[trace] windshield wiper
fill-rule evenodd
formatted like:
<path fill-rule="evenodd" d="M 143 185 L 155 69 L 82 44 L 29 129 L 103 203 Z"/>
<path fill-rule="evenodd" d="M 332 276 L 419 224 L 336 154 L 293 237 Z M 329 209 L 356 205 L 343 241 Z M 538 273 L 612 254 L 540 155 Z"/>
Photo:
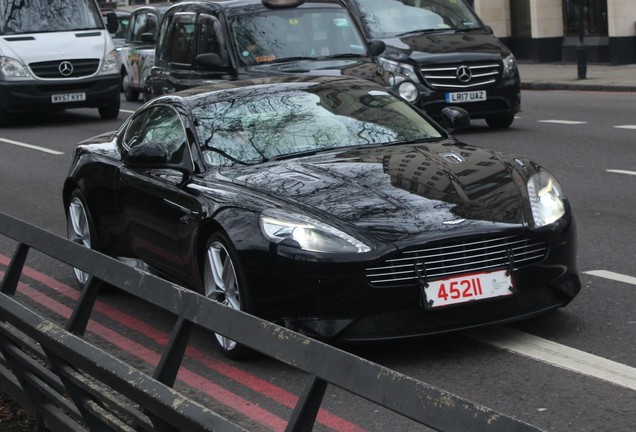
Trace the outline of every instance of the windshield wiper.
<path fill-rule="evenodd" d="M 269 64 L 282 63 L 298 61 L 307 60 L 317 60 L 317 57 L 303 56 L 297 56 L 293 57 L 290 57 L 278 58 L 269 62 L 266 62 Z"/>
<path fill-rule="evenodd" d="M 349 53 L 336 53 L 338 54 L 333 54 L 319 57 L 320 60 L 327 59 L 351 58 L 366 58 L 367 56 L 363 54 Z"/>
<path fill-rule="evenodd" d="M 451 31 L 454 29 L 446 28 L 432 28 L 428 29 L 421 29 L 413 30 L 398 34 L 395 35 L 395 37 L 400 37 L 419 34 L 426 34 Z"/>
<path fill-rule="evenodd" d="M 243 161 L 242 161 L 230 155 L 224 151 L 214 147 L 208 146 L 206 145 L 205 149 L 214 152 L 231 161 L 237 164 L 249 166 L 254 164 L 255 163 L 251 163 Z"/>

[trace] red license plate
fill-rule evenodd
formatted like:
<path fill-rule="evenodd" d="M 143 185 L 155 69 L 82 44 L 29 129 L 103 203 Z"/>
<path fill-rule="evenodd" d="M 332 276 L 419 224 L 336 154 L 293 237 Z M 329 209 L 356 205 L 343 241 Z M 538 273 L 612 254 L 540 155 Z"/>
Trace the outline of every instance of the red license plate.
<path fill-rule="evenodd" d="M 493 272 L 468 274 L 437 281 L 429 282 L 425 290 L 428 305 L 432 308 L 490 298 L 512 295 L 512 281 L 507 272 L 502 270 Z"/>

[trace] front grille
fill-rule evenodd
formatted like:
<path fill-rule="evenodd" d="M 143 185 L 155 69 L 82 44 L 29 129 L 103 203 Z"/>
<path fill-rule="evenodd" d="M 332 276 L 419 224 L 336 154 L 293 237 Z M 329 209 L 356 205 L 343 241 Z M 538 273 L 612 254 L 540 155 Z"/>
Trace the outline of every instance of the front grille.
<path fill-rule="evenodd" d="M 373 286 L 383 287 L 411 284 L 422 278 L 429 280 L 443 278 L 459 274 L 480 272 L 508 268 L 516 269 L 543 261 L 549 252 L 547 243 L 526 238 L 522 236 L 493 237 L 474 238 L 467 240 L 457 240 L 434 245 L 424 248 L 403 252 L 400 256 L 389 259 L 377 266 L 366 268 L 366 277 Z"/>
<path fill-rule="evenodd" d="M 496 83 L 500 75 L 501 66 L 498 62 L 490 63 L 467 63 L 430 66 L 425 66 L 420 69 L 425 80 L 433 89 L 448 90 L 464 90 L 487 86 Z M 462 75 L 460 69 L 465 66 L 470 72 L 468 75 L 465 71 Z M 465 81 L 460 80 L 460 76 L 464 77 Z"/>
<path fill-rule="evenodd" d="M 54 79 L 75 78 L 89 76 L 95 74 L 99 65 L 99 59 L 74 59 L 72 60 L 60 60 L 41 62 L 31 63 L 29 66 L 32 71 L 37 77 L 47 79 Z M 72 72 L 68 75 L 63 75 L 60 71 L 60 64 L 66 61 L 72 65 Z"/>

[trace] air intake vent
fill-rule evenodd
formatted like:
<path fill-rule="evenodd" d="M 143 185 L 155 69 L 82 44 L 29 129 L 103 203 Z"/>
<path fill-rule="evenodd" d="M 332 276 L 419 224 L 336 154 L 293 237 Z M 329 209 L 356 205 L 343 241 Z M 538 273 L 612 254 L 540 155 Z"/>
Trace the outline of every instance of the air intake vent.
<path fill-rule="evenodd" d="M 493 238 L 481 238 L 448 242 L 405 252 L 399 256 L 388 260 L 378 266 L 367 268 L 366 273 L 369 282 L 375 286 L 384 287 L 413 284 L 417 282 L 419 274 L 430 280 L 443 278 L 458 274 L 479 272 L 509 268 L 515 269 L 543 261 L 547 255 L 548 247 L 546 243 L 533 240 L 520 236 L 509 236 Z"/>
<path fill-rule="evenodd" d="M 499 63 L 474 63 L 469 64 L 444 65 L 426 66 L 421 68 L 422 75 L 428 84 L 435 89 L 455 90 L 462 89 L 470 89 L 492 85 L 499 79 L 501 67 Z"/>
<path fill-rule="evenodd" d="M 75 78 L 93 75 L 96 73 L 99 66 L 99 59 L 74 59 L 72 60 L 60 60 L 32 63 L 29 66 L 32 71 L 37 77 L 45 79 L 54 79 Z"/>

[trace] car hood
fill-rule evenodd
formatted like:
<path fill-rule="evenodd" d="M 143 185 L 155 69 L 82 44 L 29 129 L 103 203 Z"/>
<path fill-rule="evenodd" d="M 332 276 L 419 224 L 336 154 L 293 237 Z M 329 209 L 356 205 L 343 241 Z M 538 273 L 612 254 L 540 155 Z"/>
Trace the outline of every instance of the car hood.
<path fill-rule="evenodd" d="M 25 35 L 5 36 L 5 48 L 1 54 L 5 56 L 16 58 L 25 64 L 56 60 L 56 61 L 86 58 L 86 53 L 91 53 L 95 57 L 102 59 L 106 52 L 107 48 L 113 49 L 114 45 L 110 41 L 110 36 L 104 29 L 61 32 L 35 33 Z"/>
<path fill-rule="evenodd" d="M 422 236 L 443 235 L 449 231 L 501 228 L 524 224 L 525 176 L 520 168 L 528 165 L 518 159 L 508 160 L 507 156 L 480 148 L 463 144 L 451 145 L 444 143 L 387 146 L 334 152 L 257 165 L 259 166 L 225 169 L 222 174 L 232 181 L 267 194 L 268 201 L 273 199 L 282 207 L 311 214 L 333 223 L 353 224 L 370 236 L 386 241 L 397 242 L 420 242 Z"/>
<path fill-rule="evenodd" d="M 421 34 L 409 35 L 399 38 L 390 38 L 382 39 L 388 48 L 382 55 L 391 58 L 409 57 L 419 64 L 429 64 L 468 61 L 486 61 L 499 60 L 508 56 L 510 52 L 496 37 L 488 33 L 434 33 L 430 34 Z"/>
<path fill-rule="evenodd" d="M 344 58 L 340 59 L 310 60 L 299 60 L 286 62 L 265 64 L 249 67 L 244 70 L 247 76 L 268 76 L 284 74 L 303 74 L 327 76 L 351 76 L 371 80 L 381 84 L 388 82 L 385 76 L 386 74 L 380 66 L 373 62 L 368 58 Z"/>

